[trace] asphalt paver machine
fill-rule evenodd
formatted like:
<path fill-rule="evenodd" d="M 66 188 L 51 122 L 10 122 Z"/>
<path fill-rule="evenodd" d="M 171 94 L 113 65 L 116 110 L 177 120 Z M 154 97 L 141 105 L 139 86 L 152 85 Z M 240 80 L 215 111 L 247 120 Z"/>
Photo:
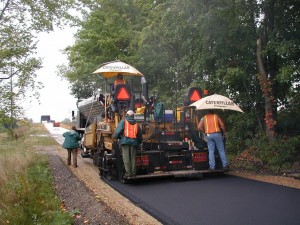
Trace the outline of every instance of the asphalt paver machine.
<path fill-rule="evenodd" d="M 158 95 L 148 96 L 148 87 L 144 75 L 130 65 L 118 61 L 114 61 L 102 65 L 95 73 L 102 75 L 107 83 L 105 93 L 100 94 L 85 100 L 78 102 L 77 124 L 77 129 L 82 132 L 84 139 L 82 146 L 83 151 L 81 156 L 91 158 L 95 165 L 99 167 L 100 177 L 104 179 L 116 179 L 124 182 L 156 177 L 179 177 L 202 178 L 205 173 L 210 173 L 208 162 L 208 157 L 207 144 L 202 136 L 197 130 L 197 126 L 199 122 L 199 116 L 195 110 L 188 105 L 202 98 L 202 90 L 197 87 L 193 87 L 188 90 L 186 99 L 182 107 L 176 107 L 173 109 L 165 109 L 163 103 L 158 101 Z M 129 108 L 135 112 L 134 117 L 143 131 L 143 143 L 138 147 L 136 157 L 136 176 L 132 177 L 124 177 L 125 172 L 122 157 L 121 147 L 118 140 L 114 139 L 114 134 L 117 126 Z M 108 83 L 109 78 L 115 78 L 118 74 L 122 74 L 126 78 L 132 77 L 135 79 L 140 79 L 139 85 L 133 82 L 127 82 L 123 84 L 118 84 L 114 89 Z M 213 173 L 223 173 L 221 162 L 216 154 L 216 169 Z"/>

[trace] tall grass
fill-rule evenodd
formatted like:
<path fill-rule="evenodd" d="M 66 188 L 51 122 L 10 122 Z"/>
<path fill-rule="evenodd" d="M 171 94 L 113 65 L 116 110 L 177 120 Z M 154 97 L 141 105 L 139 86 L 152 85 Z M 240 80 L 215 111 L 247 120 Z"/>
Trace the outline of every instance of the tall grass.
<path fill-rule="evenodd" d="M 56 195 L 52 183 L 53 182 L 49 168 L 46 155 L 36 154 L 33 150 L 37 145 L 42 146 L 56 144 L 50 137 L 38 136 L 48 132 L 39 124 L 34 124 L 22 130 L 21 138 L 15 139 L 10 139 L 4 134 L 0 134 L 0 195 L 2 199 L 0 202 L 0 225 L 9 224 L 19 225 L 24 224 L 28 225 L 33 224 L 37 225 L 40 224 L 46 225 L 59 224 L 72 224 L 71 215 L 59 209 L 61 204 L 59 199 Z"/>

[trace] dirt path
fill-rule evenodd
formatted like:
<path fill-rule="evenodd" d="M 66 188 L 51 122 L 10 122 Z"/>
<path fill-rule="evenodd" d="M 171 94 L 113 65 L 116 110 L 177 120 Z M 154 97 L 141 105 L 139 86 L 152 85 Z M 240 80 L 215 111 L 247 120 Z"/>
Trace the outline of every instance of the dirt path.
<path fill-rule="evenodd" d="M 240 171 L 230 171 L 229 174 L 231 175 L 238 176 L 246 178 L 260 181 L 275 184 L 290 187 L 300 189 L 300 180 L 292 177 L 282 176 L 267 175 L 259 174 L 255 174 L 250 172 Z"/>

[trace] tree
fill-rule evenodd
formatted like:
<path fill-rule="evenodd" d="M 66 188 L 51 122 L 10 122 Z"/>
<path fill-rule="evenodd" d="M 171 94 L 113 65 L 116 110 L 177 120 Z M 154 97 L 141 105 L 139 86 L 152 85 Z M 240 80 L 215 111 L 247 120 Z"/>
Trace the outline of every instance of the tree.
<path fill-rule="evenodd" d="M 261 2 L 259 14 L 262 18 L 258 26 L 257 53 L 257 58 L 258 76 L 265 101 L 265 119 L 267 136 L 271 140 L 273 139 L 276 133 L 277 110 L 280 106 L 285 107 L 287 102 L 287 98 L 291 97 L 288 93 L 289 88 L 293 92 L 295 82 L 299 82 L 299 55 L 300 51 L 299 44 L 300 27 L 299 23 L 300 19 L 300 3 L 297 1 L 287 1 L 281 2 L 274 0 L 266 0 Z"/>
<path fill-rule="evenodd" d="M 95 91 L 95 86 L 91 83 L 95 83 L 104 91 L 104 80 L 100 77 L 92 74 L 102 63 L 115 60 L 123 60 L 129 63 L 138 64 L 138 60 L 136 60 L 135 56 L 139 35 L 141 31 L 144 18 L 143 13 L 139 8 L 143 4 L 138 4 L 139 1 L 125 0 L 127 1 L 109 0 L 98 0 L 87 5 L 91 10 L 90 14 L 81 22 L 81 28 L 76 35 L 76 41 L 74 45 L 65 49 L 65 52 L 68 56 L 69 62 L 69 66 L 60 66 L 59 74 L 69 80 L 72 86 L 72 94 L 78 98 L 85 98 L 91 96 Z"/>
<path fill-rule="evenodd" d="M 0 27 L 0 34 L 1 38 L 0 43 L 1 48 L 0 53 L 1 62 L 0 69 L 1 76 L 0 85 L 1 86 L 0 93 L 1 98 L 0 105 L 0 109 L 4 117 L 0 118 L 7 123 L 10 121 L 12 122 L 22 115 L 22 110 L 18 103 L 24 98 L 26 91 L 30 91 L 40 88 L 41 84 L 35 82 L 36 72 L 41 66 L 41 61 L 31 56 L 35 53 L 36 43 L 32 42 L 33 36 L 29 30 L 16 25 L 6 25 L 3 22 Z M 38 97 L 38 93 L 35 92 L 33 97 Z"/>
<path fill-rule="evenodd" d="M 91 78 L 91 74 L 101 63 L 118 59 L 123 60 L 135 66 L 145 74 L 150 88 L 158 91 L 161 101 L 167 102 L 168 107 L 174 106 L 175 102 L 182 102 L 187 88 L 195 85 L 209 90 L 210 94 L 217 93 L 226 95 L 241 105 L 247 113 L 239 123 L 243 124 L 237 134 L 241 135 L 247 126 L 245 135 L 265 132 L 271 141 L 276 133 L 277 111 L 279 107 L 287 111 L 299 101 L 299 53 L 299 3 L 295 0 L 288 0 L 283 3 L 275 0 L 265 0 L 261 1 L 251 0 L 229 0 L 225 2 L 221 0 L 187 0 L 183 2 L 179 0 L 149 1 L 136 0 L 116 1 L 100 0 L 90 6 L 91 12 L 82 23 L 82 28 L 78 33 L 75 45 L 66 49 L 70 62 L 70 67 L 63 74 L 73 83 L 74 93 L 82 95 L 82 87 L 85 82 L 102 82 L 97 77 Z M 92 93 L 90 88 L 86 93 Z"/>
<path fill-rule="evenodd" d="M 8 120 L 14 121 L 22 115 L 22 109 L 19 105 L 21 99 L 24 98 L 26 92 L 33 92 L 32 97 L 38 98 L 38 89 L 43 86 L 35 81 L 37 70 L 41 68 L 42 64 L 41 60 L 35 57 L 36 45 L 35 36 L 36 32 L 51 31 L 54 25 L 60 26 L 64 24 L 67 20 L 72 19 L 68 11 L 75 2 L 71 0 L 55 1 L 33 0 L 26 1 L 20 0 L 6 0 L 1 2 L 0 15 L 0 91 L 0 119 L 2 123 Z"/>

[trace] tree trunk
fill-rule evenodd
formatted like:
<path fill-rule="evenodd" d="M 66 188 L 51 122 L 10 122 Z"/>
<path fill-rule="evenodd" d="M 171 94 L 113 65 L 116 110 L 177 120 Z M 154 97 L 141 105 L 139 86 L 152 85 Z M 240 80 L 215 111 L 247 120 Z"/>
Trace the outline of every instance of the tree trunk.
<path fill-rule="evenodd" d="M 262 91 L 265 101 L 265 120 L 264 118 L 266 125 L 266 134 L 267 136 L 270 141 L 274 139 L 275 135 L 275 126 L 276 122 L 274 118 L 273 108 L 274 98 L 272 94 L 272 84 L 266 73 L 265 68 L 261 54 L 262 50 L 262 40 L 260 36 L 257 41 L 257 47 L 256 52 L 258 71 L 258 77 Z"/>

